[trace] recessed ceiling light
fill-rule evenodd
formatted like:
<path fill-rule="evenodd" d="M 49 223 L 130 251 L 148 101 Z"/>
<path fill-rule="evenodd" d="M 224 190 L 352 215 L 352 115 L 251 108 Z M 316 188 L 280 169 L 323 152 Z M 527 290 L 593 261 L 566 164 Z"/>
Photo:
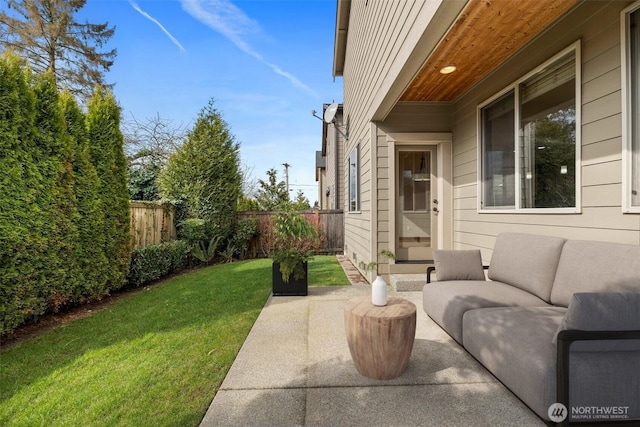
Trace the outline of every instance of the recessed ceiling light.
<path fill-rule="evenodd" d="M 456 72 L 457 67 L 453 65 L 449 65 L 442 68 L 440 71 L 441 74 L 449 74 L 454 72 L 455 70 Z"/>

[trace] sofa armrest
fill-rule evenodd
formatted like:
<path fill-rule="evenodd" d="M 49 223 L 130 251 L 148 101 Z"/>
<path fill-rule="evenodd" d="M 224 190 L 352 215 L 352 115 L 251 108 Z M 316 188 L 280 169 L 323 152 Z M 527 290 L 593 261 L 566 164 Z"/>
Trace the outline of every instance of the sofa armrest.
<path fill-rule="evenodd" d="M 427 268 L 426 277 L 426 283 L 431 283 L 431 272 L 432 274 L 435 270 L 435 268 L 434 266 L 430 266 Z"/>
<path fill-rule="evenodd" d="M 570 350 L 572 343 L 579 341 L 592 341 L 623 340 L 640 339 L 640 330 L 606 331 L 563 330 L 562 330 L 557 333 L 557 402 L 563 404 L 569 413 L 570 404 L 569 400 L 570 392 L 569 376 L 570 364 Z M 621 420 L 612 423 L 612 420 L 603 420 L 608 425 L 628 425 L 633 424 L 637 425 L 639 419 L 635 418 L 633 419 Z M 570 414 L 568 413 L 566 419 L 556 425 L 567 426 L 571 425 L 570 421 Z M 588 425 L 593 423 L 576 422 L 572 424 Z"/>
<path fill-rule="evenodd" d="M 434 266 L 429 266 L 427 269 L 426 275 L 427 277 L 426 283 L 431 283 L 431 275 L 436 269 L 436 267 Z M 489 266 L 483 266 L 484 271 L 489 269 Z"/>

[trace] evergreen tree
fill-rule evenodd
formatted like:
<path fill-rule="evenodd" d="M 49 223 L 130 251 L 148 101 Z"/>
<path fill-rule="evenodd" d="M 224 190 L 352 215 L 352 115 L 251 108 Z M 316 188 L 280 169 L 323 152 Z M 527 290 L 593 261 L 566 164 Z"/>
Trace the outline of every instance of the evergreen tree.
<path fill-rule="evenodd" d="M 159 185 L 164 198 L 183 201 L 189 217 L 205 220 L 210 238 L 228 239 L 233 230 L 236 219 L 237 205 L 241 190 L 241 178 L 239 162 L 239 147 L 220 113 L 216 110 L 213 98 L 200 112 L 194 127 L 188 134 L 185 142 L 170 158 L 159 178 Z"/>
<path fill-rule="evenodd" d="M 273 211 L 281 209 L 290 203 L 289 195 L 284 181 L 277 182 L 277 171 L 272 168 L 266 172 L 269 181 L 258 180 L 259 188 L 256 195 L 256 200 L 261 211 Z"/>
<path fill-rule="evenodd" d="M 74 224 L 76 219 L 75 202 L 73 195 L 73 176 L 71 142 L 65 130 L 65 123 L 57 89 L 52 74 L 48 72 L 43 75 L 36 76 L 34 80 L 34 91 L 36 98 L 35 139 L 37 166 L 41 176 L 41 191 L 37 193 L 36 204 L 42 213 L 43 223 L 38 231 L 46 243 L 41 249 L 42 269 L 48 272 L 42 279 L 44 283 L 40 290 L 42 299 L 48 306 L 55 310 L 69 301 L 80 276 L 74 248 L 77 241 L 77 230 Z"/>
<path fill-rule="evenodd" d="M 106 283 L 108 274 L 108 262 L 103 249 L 105 245 L 105 237 L 101 232 L 104 228 L 104 223 L 100 206 L 100 199 L 97 186 L 98 178 L 96 170 L 90 159 L 88 134 L 85 122 L 85 117 L 72 95 L 66 91 L 61 96 L 61 106 L 65 120 L 66 128 L 70 141 L 70 148 L 73 153 L 73 197 L 75 201 L 76 211 L 75 225 L 77 229 L 75 251 L 73 256 L 77 261 L 81 274 L 81 279 L 74 291 L 74 300 L 81 301 L 101 296 L 107 293 Z"/>
<path fill-rule="evenodd" d="M 31 259 L 39 259 L 39 250 L 44 243 L 38 232 L 43 223 L 39 207 L 36 203 L 37 192 L 41 191 L 39 174 L 32 155 L 34 130 L 35 106 L 35 97 L 30 87 L 28 75 L 21 69 L 19 58 L 13 55 L 5 56 L 0 59 L 0 189 L 0 272 L 0 332 L 13 329 L 23 322 L 25 317 L 44 309 L 38 300 L 37 286 L 40 274 Z"/>
<path fill-rule="evenodd" d="M 135 167 L 128 166 L 128 187 L 131 200 L 142 201 L 156 201 L 160 199 L 160 192 L 156 182 L 162 169 L 160 164 L 149 164 Z"/>
<path fill-rule="evenodd" d="M 111 68 L 117 50 L 99 51 L 114 34 L 115 28 L 109 27 L 107 23 L 100 24 L 82 23 L 75 21 L 74 16 L 85 4 L 87 0 L 7 0 L 8 10 L 0 12 L 0 44 L 7 50 L 12 50 L 24 57 L 35 72 L 40 74 L 48 70 L 53 73 L 57 86 L 67 88 L 75 95 L 88 99 L 95 84 L 105 86 L 103 75 Z"/>
<path fill-rule="evenodd" d="M 296 197 L 296 198 L 292 203 L 292 208 L 295 210 L 307 210 L 311 208 L 309 201 L 304 195 L 305 194 L 301 191 L 303 190 L 298 190 Z"/>
<path fill-rule="evenodd" d="M 99 209 L 104 216 L 103 230 L 104 240 L 104 253 L 109 263 L 109 272 L 107 276 L 107 290 L 113 290 L 122 287 L 125 283 L 129 265 L 131 251 L 129 195 L 126 179 L 126 160 L 123 147 L 123 137 L 120 131 L 120 109 L 111 93 L 98 88 L 88 103 L 88 111 L 86 115 L 88 138 L 91 142 L 90 149 L 90 156 L 98 176 L 98 193 L 100 197 Z"/>

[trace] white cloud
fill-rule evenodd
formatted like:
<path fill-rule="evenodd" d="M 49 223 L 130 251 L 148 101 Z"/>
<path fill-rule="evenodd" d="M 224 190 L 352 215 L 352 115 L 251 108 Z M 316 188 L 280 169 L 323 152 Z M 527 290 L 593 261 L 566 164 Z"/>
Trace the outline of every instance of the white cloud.
<path fill-rule="evenodd" d="M 239 49 L 246 54 L 251 56 L 271 69 L 275 73 L 284 77 L 290 81 L 292 85 L 301 89 L 316 97 L 319 95 L 292 74 L 284 70 L 277 65 L 268 61 L 247 42 L 246 38 L 249 34 L 260 32 L 260 25 L 254 20 L 249 17 L 240 9 L 228 0 L 181 0 L 183 9 L 192 16 L 209 27 L 222 35 L 230 41 Z"/>
<path fill-rule="evenodd" d="M 290 117 L 291 102 L 282 97 L 253 92 L 249 93 L 245 92 L 239 92 L 226 88 L 216 88 L 216 102 L 219 102 L 223 110 L 230 115 L 241 114 L 243 118 L 251 117 L 254 124 L 258 123 L 256 120 L 263 120 L 272 121 L 285 119 Z M 264 122 L 259 123 L 262 126 Z"/>
<path fill-rule="evenodd" d="M 128 1 L 134 9 L 138 12 L 144 17 L 148 19 L 157 25 L 168 37 L 180 50 L 184 52 L 185 48 L 181 44 L 161 23 L 139 7 L 134 1 L 130 0 Z"/>

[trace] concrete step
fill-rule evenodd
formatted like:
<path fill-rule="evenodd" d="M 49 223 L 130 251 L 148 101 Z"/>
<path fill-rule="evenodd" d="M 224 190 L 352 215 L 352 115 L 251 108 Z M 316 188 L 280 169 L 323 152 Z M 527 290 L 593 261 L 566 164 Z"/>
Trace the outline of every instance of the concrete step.
<path fill-rule="evenodd" d="M 390 274 L 390 284 L 393 290 L 400 292 L 422 291 L 423 286 L 426 284 L 426 276 L 425 272 L 420 274 Z"/>
<path fill-rule="evenodd" d="M 397 274 L 401 275 L 406 274 L 419 274 L 421 273 L 426 275 L 426 271 L 427 267 L 433 265 L 433 263 L 397 263 L 389 265 L 389 270 L 390 274 Z"/>

